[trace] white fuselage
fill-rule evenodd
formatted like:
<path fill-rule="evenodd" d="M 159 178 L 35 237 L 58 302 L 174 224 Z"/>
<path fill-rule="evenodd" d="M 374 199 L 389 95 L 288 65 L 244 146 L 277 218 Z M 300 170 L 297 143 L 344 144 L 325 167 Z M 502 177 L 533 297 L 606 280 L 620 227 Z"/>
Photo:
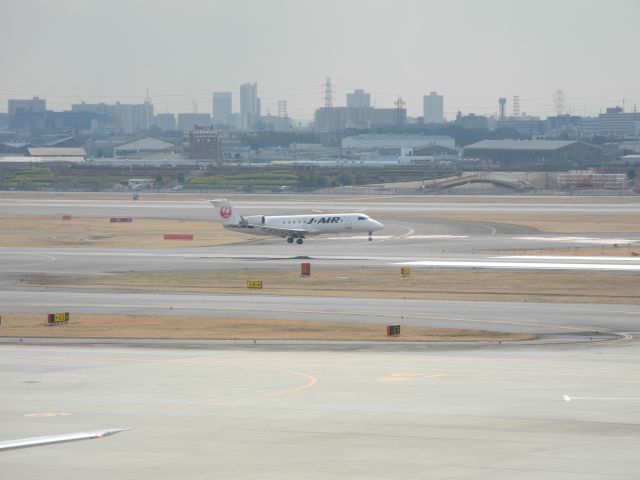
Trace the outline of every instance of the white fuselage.
<path fill-rule="evenodd" d="M 298 215 L 272 216 L 266 216 L 256 215 L 245 217 L 246 225 L 224 225 L 228 229 L 247 233 L 254 229 L 251 233 L 267 235 L 273 235 L 255 227 L 270 227 L 279 229 L 304 230 L 310 235 L 321 234 L 335 234 L 351 232 L 361 232 L 368 233 L 382 229 L 383 225 L 364 214 L 354 213 L 336 214 Z"/>

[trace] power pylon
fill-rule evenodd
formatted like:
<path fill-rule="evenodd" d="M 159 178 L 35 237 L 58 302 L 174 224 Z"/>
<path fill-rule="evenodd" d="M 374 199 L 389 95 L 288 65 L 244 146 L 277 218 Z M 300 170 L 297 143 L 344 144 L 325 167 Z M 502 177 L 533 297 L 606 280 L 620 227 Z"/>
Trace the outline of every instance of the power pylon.
<path fill-rule="evenodd" d="M 333 105 L 333 98 L 332 91 L 333 85 L 331 82 L 331 77 L 326 77 L 326 80 L 324 86 L 324 104 L 325 108 L 331 108 Z"/>
<path fill-rule="evenodd" d="M 558 89 L 554 95 L 554 109 L 557 116 L 563 115 L 565 111 L 565 93 L 562 89 Z"/>

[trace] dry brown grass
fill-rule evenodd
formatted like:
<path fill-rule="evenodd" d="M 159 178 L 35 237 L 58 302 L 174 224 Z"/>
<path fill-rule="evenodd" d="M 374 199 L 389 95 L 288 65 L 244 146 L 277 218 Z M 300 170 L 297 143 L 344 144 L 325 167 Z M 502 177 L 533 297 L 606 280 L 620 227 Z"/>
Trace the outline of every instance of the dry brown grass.
<path fill-rule="evenodd" d="M 534 256 L 539 255 L 550 256 L 603 256 L 626 257 L 637 256 L 633 253 L 640 253 L 640 245 L 621 245 L 617 247 L 611 246 L 589 246 L 552 248 L 534 249 L 511 249 L 493 250 L 492 252 L 502 255 L 529 255 Z"/>
<path fill-rule="evenodd" d="M 133 193 L 138 193 L 140 202 L 145 201 L 200 201 L 207 198 L 218 198 L 225 197 L 233 201 L 258 201 L 263 200 L 287 202 L 292 201 L 303 202 L 308 201 L 341 200 L 359 203 L 363 200 L 373 198 L 378 202 L 386 202 L 393 203 L 399 200 L 405 203 L 478 203 L 487 204 L 498 203 L 521 204 L 623 204 L 640 203 L 640 196 L 636 195 L 593 196 L 567 195 L 560 196 L 514 195 L 406 195 L 362 195 L 304 194 L 249 194 L 213 193 L 165 192 L 161 193 L 149 192 L 48 192 L 22 191 L 0 191 L 0 198 L 29 198 L 97 200 L 121 201 L 132 201 Z"/>
<path fill-rule="evenodd" d="M 361 268 L 333 270 L 315 269 L 312 264 L 312 277 L 301 278 L 298 271 L 238 271 L 147 273 L 130 273 L 106 276 L 24 276 L 24 283 L 48 287 L 105 288 L 179 292 L 288 295 L 311 296 L 383 298 L 400 299 L 469 300 L 610 303 L 640 304 L 640 275 L 623 273 L 547 271 L 504 271 L 474 270 L 414 269 L 409 277 L 400 277 L 400 269 Z M 263 290 L 247 289 L 247 280 L 263 280 Z"/>
<path fill-rule="evenodd" d="M 219 224 L 212 221 L 189 221 L 162 219 L 134 218 L 132 223 L 110 223 L 109 218 L 91 218 L 75 217 L 68 221 L 63 221 L 61 216 L 0 216 L 0 247 L 77 247 L 154 248 L 216 245 L 252 241 L 254 236 L 227 231 Z M 533 214 L 511 215 L 502 214 L 426 212 L 422 213 L 405 213 L 400 216 L 408 220 L 434 220 L 467 223 L 485 226 L 488 234 L 496 231 L 490 224 L 500 223 L 525 226 L 549 233 L 571 233 L 640 232 L 640 215 L 577 214 L 573 215 L 557 214 L 551 215 Z M 185 233 L 194 235 L 193 241 L 163 240 L 163 233 Z M 371 212 L 377 219 L 398 218 L 397 214 Z"/>
<path fill-rule="evenodd" d="M 496 212 L 489 213 L 469 212 L 428 212 L 421 213 L 411 213 L 391 214 L 387 212 L 371 214 L 380 219 L 401 217 L 408 220 L 434 220 L 454 222 L 462 222 L 482 224 L 484 223 L 493 224 L 497 223 L 529 227 L 547 233 L 601 233 L 640 232 L 640 214 L 611 214 L 577 213 L 568 214 L 562 213 L 533 214 L 529 213 L 520 213 L 516 214 Z M 487 225 L 487 232 L 491 234 L 492 228 Z"/>
<path fill-rule="evenodd" d="M 111 223 L 109 218 L 92 218 L 74 217 L 68 221 L 64 221 L 61 216 L 55 217 L 6 216 L 0 218 L 0 246 L 9 247 L 90 247 L 153 248 L 218 245 L 252 240 L 252 236 L 227 231 L 219 224 L 212 221 L 189 221 L 158 219 L 145 219 L 133 218 L 132 223 Z M 195 238 L 190 241 L 166 240 L 162 237 L 164 233 L 193 234 Z"/>
<path fill-rule="evenodd" d="M 519 341 L 537 338 L 532 334 L 517 334 L 472 330 L 402 326 L 401 336 L 392 338 L 386 337 L 386 326 L 379 324 L 367 324 L 307 321 L 303 320 L 272 320 L 249 318 L 227 318 L 109 315 L 71 314 L 69 324 L 54 326 L 46 326 L 46 314 L 11 313 L 2 315 L 2 324 L 0 328 L 0 337 L 100 338 L 208 339 L 232 340 L 236 339 L 253 340 L 335 340 L 441 342 Z"/>

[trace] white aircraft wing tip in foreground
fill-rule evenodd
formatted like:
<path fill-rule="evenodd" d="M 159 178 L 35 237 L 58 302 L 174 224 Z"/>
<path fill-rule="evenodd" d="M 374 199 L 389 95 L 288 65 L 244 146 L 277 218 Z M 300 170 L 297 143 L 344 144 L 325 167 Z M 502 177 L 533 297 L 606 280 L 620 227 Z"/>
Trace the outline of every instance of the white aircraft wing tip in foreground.
<path fill-rule="evenodd" d="M 5 450 L 42 446 L 52 444 L 91 439 L 100 439 L 121 432 L 131 430 L 128 428 L 119 428 L 117 429 L 106 429 L 82 432 L 34 437 L 3 441 L 0 441 L 0 451 Z"/>

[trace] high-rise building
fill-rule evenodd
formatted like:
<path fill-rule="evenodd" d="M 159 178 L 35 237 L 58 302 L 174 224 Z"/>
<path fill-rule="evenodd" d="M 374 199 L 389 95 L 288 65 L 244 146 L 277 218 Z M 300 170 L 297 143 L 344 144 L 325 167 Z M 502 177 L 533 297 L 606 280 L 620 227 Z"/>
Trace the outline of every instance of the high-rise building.
<path fill-rule="evenodd" d="M 352 129 L 385 128 L 396 127 L 406 122 L 406 108 L 370 108 L 328 107 L 322 107 L 315 110 L 314 123 L 314 129 L 319 132 L 325 133 L 332 132 L 338 132 L 347 129 Z"/>
<path fill-rule="evenodd" d="M 8 111 L 9 115 L 14 115 L 22 113 L 46 113 L 46 100 L 38 97 L 34 97 L 31 99 L 8 99 Z"/>
<path fill-rule="evenodd" d="M 161 128 L 165 130 L 170 130 L 175 129 L 176 125 L 176 119 L 174 113 L 161 113 L 154 116 L 153 124 L 156 126 Z"/>
<path fill-rule="evenodd" d="M 258 111 L 257 83 L 245 83 L 240 86 L 240 114 L 256 115 Z"/>
<path fill-rule="evenodd" d="M 232 112 L 232 92 L 213 92 L 212 99 L 212 117 L 214 125 L 226 125 L 230 124 L 230 119 Z"/>
<path fill-rule="evenodd" d="M 357 89 L 352 93 L 347 93 L 347 107 L 354 108 L 370 108 L 370 93 L 365 93 L 363 89 Z"/>
<path fill-rule="evenodd" d="M 153 105 L 148 102 L 141 104 L 122 104 L 118 102 L 114 105 L 113 112 L 113 118 L 114 122 L 120 129 L 123 133 L 130 134 L 139 131 L 148 130 L 153 122 Z"/>
<path fill-rule="evenodd" d="M 34 97 L 31 99 L 8 99 L 8 118 L 9 128 L 19 130 L 32 131 L 41 131 L 45 129 L 47 124 L 46 117 L 46 100 L 38 97 Z"/>
<path fill-rule="evenodd" d="M 154 122 L 153 106 L 148 98 L 143 104 L 123 104 L 119 102 L 115 104 L 108 104 L 104 103 L 94 104 L 81 103 L 72 105 L 72 112 L 88 112 L 105 116 L 110 123 L 113 130 L 120 133 L 130 134 L 139 131 L 148 130 Z"/>
<path fill-rule="evenodd" d="M 441 123 L 444 121 L 443 108 L 443 96 L 438 94 L 434 90 L 428 95 L 423 96 L 423 107 L 424 123 Z"/>
<path fill-rule="evenodd" d="M 177 113 L 177 128 L 184 131 L 193 129 L 197 125 L 208 126 L 211 122 L 211 118 L 210 114 L 206 113 Z"/>

